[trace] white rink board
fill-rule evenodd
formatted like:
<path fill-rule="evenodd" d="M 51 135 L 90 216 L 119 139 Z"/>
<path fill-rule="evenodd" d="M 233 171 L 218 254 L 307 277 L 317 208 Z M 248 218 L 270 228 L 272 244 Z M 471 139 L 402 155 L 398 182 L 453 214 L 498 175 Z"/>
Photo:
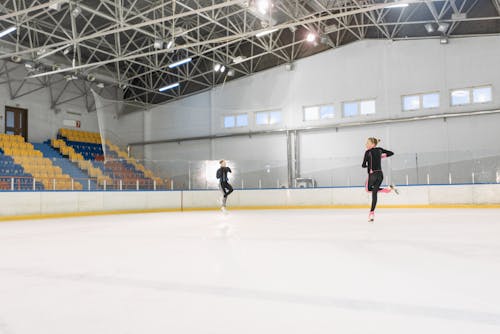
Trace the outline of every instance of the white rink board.
<path fill-rule="evenodd" d="M 199 191 L 161 191 L 151 192 L 141 191 L 78 192 L 0 192 L 0 200 L 3 204 L 0 208 L 0 216 L 29 215 L 134 210 L 170 210 L 209 209 L 219 207 L 218 201 L 221 196 L 221 192 L 217 190 L 201 190 Z M 369 205 L 372 196 L 363 188 L 354 188 L 281 189 L 257 190 L 235 190 L 228 200 L 228 207 L 241 207 L 245 208 L 260 207 L 343 206 L 350 206 Z M 390 194 L 379 194 L 379 205 L 411 206 L 416 205 L 465 205 L 500 204 L 500 185 L 489 185 L 418 186 L 400 187 L 400 195 Z"/>

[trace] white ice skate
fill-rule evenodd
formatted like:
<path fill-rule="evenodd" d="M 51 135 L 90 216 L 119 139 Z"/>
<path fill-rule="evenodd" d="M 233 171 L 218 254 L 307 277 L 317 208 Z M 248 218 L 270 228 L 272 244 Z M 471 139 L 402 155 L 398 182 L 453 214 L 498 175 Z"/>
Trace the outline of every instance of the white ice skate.
<path fill-rule="evenodd" d="M 226 207 L 227 197 L 222 197 L 221 210 L 222 212 L 226 213 L 227 211 Z"/>
<path fill-rule="evenodd" d="M 368 221 L 369 222 L 374 222 L 374 212 L 370 212 L 369 214 Z"/>

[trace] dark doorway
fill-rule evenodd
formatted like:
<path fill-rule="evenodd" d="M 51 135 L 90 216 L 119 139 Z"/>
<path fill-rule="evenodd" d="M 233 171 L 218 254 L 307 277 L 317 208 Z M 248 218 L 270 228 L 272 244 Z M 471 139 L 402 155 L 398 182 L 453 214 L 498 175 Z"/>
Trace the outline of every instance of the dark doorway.
<path fill-rule="evenodd" d="M 28 141 L 28 110 L 20 108 L 5 106 L 5 134 L 19 135 L 23 136 Z"/>

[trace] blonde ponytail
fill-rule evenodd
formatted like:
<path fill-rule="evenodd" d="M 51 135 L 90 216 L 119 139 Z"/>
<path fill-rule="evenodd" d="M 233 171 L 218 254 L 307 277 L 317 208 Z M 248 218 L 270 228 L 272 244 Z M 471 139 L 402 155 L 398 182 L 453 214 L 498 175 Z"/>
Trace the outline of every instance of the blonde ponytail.
<path fill-rule="evenodd" d="M 367 139 L 376 146 L 381 142 L 381 140 L 374 137 L 371 137 Z"/>

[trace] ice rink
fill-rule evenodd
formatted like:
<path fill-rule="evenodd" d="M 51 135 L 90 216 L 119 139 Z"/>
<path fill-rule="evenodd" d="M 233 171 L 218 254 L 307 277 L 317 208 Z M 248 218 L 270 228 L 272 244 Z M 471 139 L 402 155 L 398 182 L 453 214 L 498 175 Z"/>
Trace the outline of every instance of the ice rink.
<path fill-rule="evenodd" d="M 429 210 L 379 209 L 375 224 L 366 223 L 367 210 L 305 210 L 271 211 L 199 212 L 122 215 L 0 223 L 0 334 L 194 333 L 198 334 L 311 333 L 482 333 L 500 333 L 500 209 L 463 209 Z"/>

